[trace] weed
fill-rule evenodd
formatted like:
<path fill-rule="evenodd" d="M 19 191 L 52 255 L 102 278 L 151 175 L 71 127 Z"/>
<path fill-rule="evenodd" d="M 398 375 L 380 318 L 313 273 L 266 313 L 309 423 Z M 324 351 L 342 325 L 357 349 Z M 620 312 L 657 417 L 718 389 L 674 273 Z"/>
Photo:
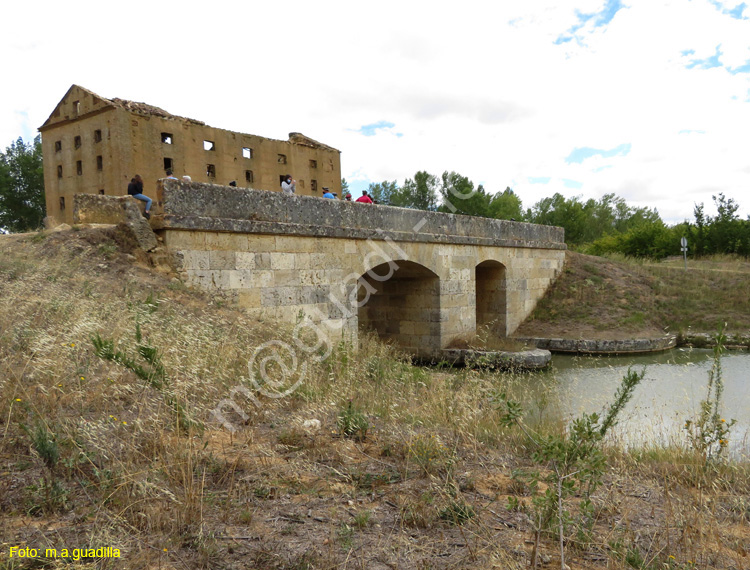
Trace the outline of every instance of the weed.
<path fill-rule="evenodd" d="M 103 256 L 106 259 L 111 259 L 113 255 L 117 252 L 118 248 L 116 244 L 112 242 L 107 242 L 99 245 L 98 250 L 99 254 Z"/>
<path fill-rule="evenodd" d="M 523 502 L 514 496 L 508 496 L 508 503 L 506 509 L 511 512 L 521 512 L 525 510 L 524 508 L 525 506 Z"/>
<path fill-rule="evenodd" d="M 296 428 L 284 429 L 277 437 L 277 440 L 280 444 L 292 449 L 302 449 L 305 445 L 305 434 L 300 430 Z"/>
<path fill-rule="evenodd" d="M 453 498 L 449 501 L 448 505 L 441 510 L 438 515 L 440 519 L 454 525 L 463 525 L 477 514 L 472 506 L 461 499 Z"/>
<path fill-rule="evenodd" d="M 48 477 L 43 477 L 38 482 L 25 487 L 28 492 L 27 501 L 28 506 L 27 513 L 32 516 L 38 516 L 42 514 L 51 514 L 67 510 L 68 506 L 68 498 L 69 492 L 59 480 Z"/>
<path fill-rule="evenodd" d="M 578 542 L 587 542 L 594 522 L 591 495 L 601 483 L 607 461 L 601 449 L 603 439 L 609 429 L 615 425 L 618 416 L 632 396 L 635 389 L 645 375 L 645 369 L 639 374 L 629 369 L 616 392 L 613 403 L 603 417 L 596 413 L 586 414 L 573 420 L 566 433 L 541 436 L 530 431 L 522 421 L 523 411 L 520 403 L 509 400 L 504 393 L 497 396 L 502 424 L 519 426 L 534 446 L 532 457 L 536 463 L 549 469 L 549 475 L 543 476 L 535 470 L 527 474 L 533 491 L 532 504 L 534 513 L 532 519 L 536 522 L 537 542 L 539 534 L 544 531 L 556 533 L 559 540 L 561 560 L 564 564 L 566 537 L 574 536 Z M 567 498 L 579 495 L 578 516 L 574 518 L 566 506 Z M 543 494 L 535 493 L 541 479 L 549 485 Z M 536 562 L 536 548 L 531 562 L 533 567 Z"/>
<path fill-rule="evenodd" d="M 364 441 L 370 426 L 366 417 L 362 411 L 353 405 L 353 401 L 349 400 L 346 408 L 340 411 L 337 420 L 337 425 L 340 434 L 347 438 L 354 439 L 358 441 Z"/>
<path fill-rule="evenodd" d="M 39 243 L 43 241 L 48 235 L 43 229 L 40 229 L 33 235 L 28 239 L 32 243 Z"/>
<path fill-rule="evenodd" d="M 353 544 L 354 530 L 350 525 L 343 523 L 339 526 L 337 536 L 338 534 L 338 539 L 342 548 L 346 550 L 350 550 Z"/>
<path fill-rule="evenodd" d="M 43 462 L 46 467 L 51 471 L 55 468 L 59 459 L 60 455 L 56 437 L 47 427 L 44 423 L 39 422 L 33 432 L 29 432 L 32 440 L 32 446 Z"/>
<path fill-rule="evenodd" d="M 434 522 L 438 520 L 434 504 L 435 498 L 432 492 L 427 491 L 421 494 L 416 498 L 410 498 L 405 501 L 400 510 L 400 517 L 403 524 L 407 526 L 418 528 L 430 528 Z"/>
<path fill-rule="evenodd" d="M 721 327 L 715 337 L 715 344 L 713 348 L 713 360 L 712 367 L 708 374 L 707 393 L 705 399 L 700 402 L 700 415 L 694 420 L 686 420 L 684 427 L 688 435 L 688 439 L 693 449 L 701 455 L 706 462 L 721 455 L 728 446 L 731 428 L 737 421 L 733 419 L 728 422 L 721 417 L 720 410 L 724 386 L 722 374 L 721 357 L 725 349 L 726 338 L 725 328 Z"/>
<path fill-rule="evenodd" d="M 442 471 L 448 471 L 454 462 L 453 454 L 450 451 L 440 440 L 436 435 L 432 434 L 428 435 L 421 434 L 413 437 L 410 441 L 407 448 L 408 454 L 408 458 L 415 463 L 427 474 L 435 474 Z"/>
<path fill-rule="evenodd" d="M 182 281 L 175 279 L 170 282 L 166 287 L 171 291 L 176 291 L 183 292 L 188 290 L 188 286 Z"/>
<path fill-rule="evenodd" d="M 371 523 L 372 512 L 368 510 L 363 510 L 357 512 L 354 516 L 354 524 L 358 529 L 362 529 L 368 527 Z"/>
<path fill-rule="evenodd" d="M 274 494 L 275 496 L 274 490 L 275 489 L 264 486 L 258 486 L 253 489 L 253 495 L 258 498 L 263 499 L 273 498 Z"/>
<path fill-rule="evenodd" d="M 202 423 L 191 418 L 184 407 L 175 397 L 170 387 L 166 371 L 161 361 L 161 356 L 157 348 L 153 347 L 143 340 L 140 324 L 136 321 L 135 345 L 136 353 L 146 364 L 138 363 L 133 356 L 124 351 L 116 350 L 113 339 L 104 339 L 97 333 L 92 335 L 91 339 L 96 355 L 103 359 L 114 362 L 132 371 L 137 377 L 146 382 L 152 387 L 163 393 L 167 404 L 173 411 L 176 417 L 178 429 L 187 432 L 194 430 L 203 431 Z"/>
<path fill-rule="evenodd" d="M 352 483 L 356 488 L 367 492 L 371 492 L 377 488 L 395 483 L 401 480 L 401 476 L 398 472 L 378 473 L 363 473 L 358 469 L 354 469 L 348 474 Z"/>
<path fill-rule="evenodd" d="M 141 303 L 146 313 L 150 314 L 155 313 L 159 306 L 159 301 L 154 299 L 153 292 L 154 291 L 150 291 L 146 299 Z"/>

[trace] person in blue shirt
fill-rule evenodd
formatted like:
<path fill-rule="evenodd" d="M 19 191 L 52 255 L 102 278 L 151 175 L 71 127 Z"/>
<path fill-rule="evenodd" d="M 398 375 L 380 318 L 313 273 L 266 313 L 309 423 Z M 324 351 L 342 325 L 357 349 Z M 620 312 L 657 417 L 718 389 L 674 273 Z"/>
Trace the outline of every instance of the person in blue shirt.
<path fill-rule="evenodd" d="M 324 198 L 335 199 L 335 195 L 332 193 L 330 191 L 328 187 L 324 187 L 323 190 L 324 190 L 323 197 Z"/>

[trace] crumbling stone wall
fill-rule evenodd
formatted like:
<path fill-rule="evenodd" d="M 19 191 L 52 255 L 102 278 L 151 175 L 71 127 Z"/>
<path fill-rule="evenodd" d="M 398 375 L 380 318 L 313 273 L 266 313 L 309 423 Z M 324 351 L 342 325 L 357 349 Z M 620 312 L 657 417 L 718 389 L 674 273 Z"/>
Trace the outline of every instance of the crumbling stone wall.
<path fill-rule="evenodd" d="M 103 224 L 122 225 L 126 226 L 140 247 L 145 251 L 153 251 L 158 245 L 156 237 L 149 224 L 142 214 L 140 202 L 129 196 L 118 197 L 93 194 L 75 194 L 73 204 L 73 222 L 77 224 Z"/>

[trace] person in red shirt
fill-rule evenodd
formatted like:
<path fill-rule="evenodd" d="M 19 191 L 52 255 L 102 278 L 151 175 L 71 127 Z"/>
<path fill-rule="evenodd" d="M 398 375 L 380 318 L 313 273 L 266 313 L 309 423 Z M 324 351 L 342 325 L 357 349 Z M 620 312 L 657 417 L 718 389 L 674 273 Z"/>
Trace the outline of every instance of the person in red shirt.
<path fill-rule="evenodd" d="M 366 190 L 362 190 L 362 196 L 361 196 L 355 200 L 356 202 L 367 203 L 372 204 L 373 202 L 371 198 L 369 196 Z"/>

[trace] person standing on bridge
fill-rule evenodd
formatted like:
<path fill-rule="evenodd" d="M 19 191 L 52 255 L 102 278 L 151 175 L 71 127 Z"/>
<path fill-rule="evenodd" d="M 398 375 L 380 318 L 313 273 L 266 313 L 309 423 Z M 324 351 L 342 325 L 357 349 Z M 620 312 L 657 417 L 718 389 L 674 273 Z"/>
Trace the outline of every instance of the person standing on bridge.
<path fill-rule="evenodd" d="M 295 194 L 296 190 L 296 180 L 294 180 L 290 174 L 287 174 L 283 181 L 282 180 L 281 186 L 282 192 L 286 195 L 291 195 Z"/>
<path fill-rule="evenodd" d="M 356 202 L 373 204 L 373 201 L 368 194 L 367 190 L 362 190 L 362 196 L 361 196 L 355 200 Z"/>

